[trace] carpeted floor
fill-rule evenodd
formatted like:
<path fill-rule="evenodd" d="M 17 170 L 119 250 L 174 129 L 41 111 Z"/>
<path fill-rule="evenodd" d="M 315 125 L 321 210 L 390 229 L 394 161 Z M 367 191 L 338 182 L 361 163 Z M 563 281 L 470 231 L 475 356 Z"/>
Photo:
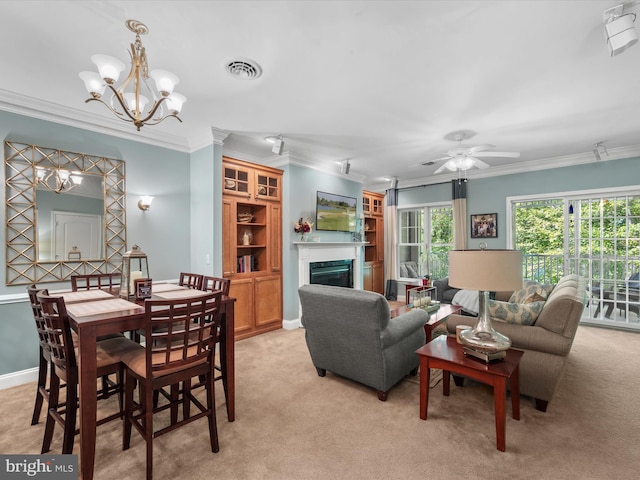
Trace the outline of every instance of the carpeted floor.
<path fill-rule="evenodd" d="M 640 388 L 638 384 L 640 334 L 580 326 L 560 388 L 546 413 L 536 411 L 530 398 L 522 397 L 520 422 L 507 417 L 506 452 L 496 451 L 492 392 L 486 385 L 474 384 L 459 388 L 452 384 L 450 397 L 442 397 L 440 383 L 431 390 L 428 421 L 419 420 L 419 379 L 408 377 L 390 391 L 388 402 L 379 402 L 373 390 L 328 373 L 323 379 L 317 376 L 306 349 L 303 330 L 281 330 L 237 342 L 237 415 L 235 423 L 227 422 L 222 388 L 216 391 L 221 451 L 216 454 L 210 453 L 206 421 L 199 421 L 155 440 L 154 479 L 243 479 L 288 480 L 311 479 L 516 479 L 636 479 L 640 462 Z M 0 453 L 39 453 L 44 425 L 30 426 L 35 383 L 0 391 Z M 134 430 L 131 449 L 121 452 L 121 424 L 112 422 L 99 428 L 95 479 L 144 479 L 145 447 Z M 53 451 L 59 451 L 61 439 L 58 428 Z"/>

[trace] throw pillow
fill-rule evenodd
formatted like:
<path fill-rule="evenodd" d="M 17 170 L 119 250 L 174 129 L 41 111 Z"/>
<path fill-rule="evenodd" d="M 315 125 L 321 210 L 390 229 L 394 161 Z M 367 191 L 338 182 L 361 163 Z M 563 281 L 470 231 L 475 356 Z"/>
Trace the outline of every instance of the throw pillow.
<path fill-rule="evenodd" d="M 548 296 L 547 289 L 541 284 L 537 282 L 530 280 L 525 280 L 523 286 L 521 290 L 514 291 L 509 300 L 509 303 L 514 303 L 523 304 L 528 299 L 536 294 L 546 300 Z"/>
<path fill-rule="evenodd" d="M 490 316 L 495 320 L 514 324 L 530 326 L 534 324 L 544 306 L 545 302 L 540 301 L 522 304 L 489 300 L 489 306 Z"/>
<path fill-rule="evenodd" d="M 545 302 L 546 298 L 541 295 L 537 293 L 534 293 L 534 294 L 526 299 L 523 303 L 523 304 L 527 304 L 535 302 Z"/>
<path fill-rule="evenodd" d="M 418 274 L 412 265 L 406 265 L 406 268 L 408 273 L 408 277 L 415 278 L 419 277 L 418 276 Z"/>
<path fill-rule="evenodd" d="M 407 268 L 405 264 L 400 264 L 400 276 L 405 278 L 409 276 L 408 273 Z"/>

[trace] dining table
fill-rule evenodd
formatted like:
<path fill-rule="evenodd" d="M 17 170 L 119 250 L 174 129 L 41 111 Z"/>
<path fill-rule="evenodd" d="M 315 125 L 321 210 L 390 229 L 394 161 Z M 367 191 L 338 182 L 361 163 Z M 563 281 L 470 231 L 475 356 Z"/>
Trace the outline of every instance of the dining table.
<path fill-rule="evenodd" d="M 131 301 L 120 297 L 117 289 L 112 291 L 94 290 L 60 293 L 64 298 L 71 326 L 78 336 L 78 346 L 80 441 L 80 477 L 84 480 L 93 480 L 96 448 L 97 397 L 96 380 L 97 376 L 96 345 L 97 338 L 101 336 L 144 329 L 145 321 L 144 299 Z M 223 296 L 221 303 L 220 359 L 225 395 L 228 422 L 235 421 L 234 309 L 235 298 Z M 160 300 L 191 297 L 210 293 L 191 289 L 174 284 L 153 284 L 151 299 Z"/>

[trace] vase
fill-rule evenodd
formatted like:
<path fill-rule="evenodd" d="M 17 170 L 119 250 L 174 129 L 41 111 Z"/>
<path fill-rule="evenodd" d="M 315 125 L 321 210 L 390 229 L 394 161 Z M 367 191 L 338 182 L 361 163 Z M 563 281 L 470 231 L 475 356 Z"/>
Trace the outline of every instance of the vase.
<path fill-rule="evenodd" d="M 300 236 L 299 241 L 302 242 L 306 242 L 306 233 L 300 233 Z"/>

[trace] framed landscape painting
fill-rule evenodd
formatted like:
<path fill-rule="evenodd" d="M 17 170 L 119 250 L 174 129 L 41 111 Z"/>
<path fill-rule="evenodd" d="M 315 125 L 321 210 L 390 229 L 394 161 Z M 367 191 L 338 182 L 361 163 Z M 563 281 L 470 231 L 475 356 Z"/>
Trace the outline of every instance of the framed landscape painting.
<path fill-rule="evenodd" d="M 497 213 L 492 213 L 488 214 L 481 214 L 471 215 L 471 238 L 497 238 Z"/>

